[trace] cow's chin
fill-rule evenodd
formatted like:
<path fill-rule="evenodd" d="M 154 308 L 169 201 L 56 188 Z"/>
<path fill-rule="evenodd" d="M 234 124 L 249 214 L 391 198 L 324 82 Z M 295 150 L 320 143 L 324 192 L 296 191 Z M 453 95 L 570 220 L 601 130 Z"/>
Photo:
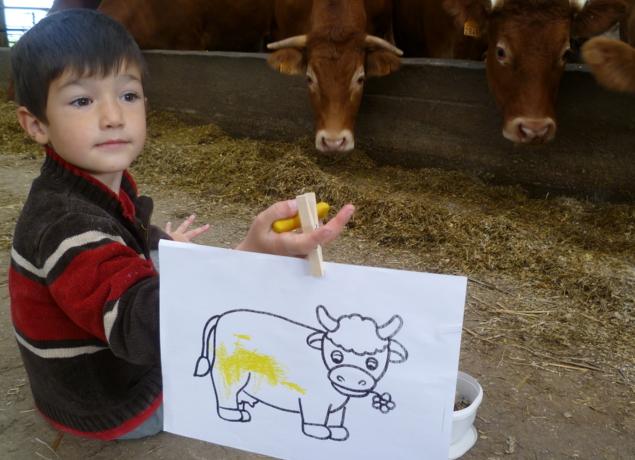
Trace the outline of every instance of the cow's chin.
<path fill-rule="evenodd" d="M 335 390 L 346 396 L 353 397 L 364 397 L 368 395 L 373 389 L 361 390 L 354 390 L 337 384 L 333 382 L 331 383 Z"/>

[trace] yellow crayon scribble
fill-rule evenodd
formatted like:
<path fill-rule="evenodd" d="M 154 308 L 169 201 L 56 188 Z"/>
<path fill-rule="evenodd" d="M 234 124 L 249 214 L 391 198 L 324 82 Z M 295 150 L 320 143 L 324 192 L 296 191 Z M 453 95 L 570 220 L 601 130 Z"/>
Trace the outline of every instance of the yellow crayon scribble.
<path fill-rule="evenodd" d="M 280 382 L 280 384 L 291 389 L 296 391 L 302 394 L 306 394 L 308 392 L 307 391 L 298 385 L 293 383 L 287 382 Z"/>
<path fill-rule="evenodd" d="M 286 380 L 286 366 L 277 362 L 274 356 L 258 353 L 257 349 L 251 350 L 246 349 L 240 341 L 242 339 L 250 340 L 252 337 L 235 334 L 238 339 L 235 343 L 233 352 L 229 354 L 224 343 L 220 343 L 216 349 L 216 356 L 215 367 L 220 374 L 225 390 L 225 400 L 231 396 L 232 390 L 241 380 L 245 373 L 250 373 L 253 391 L 257 393 L 263 382 L 272 387 L 280 385 L 306 395 L 306 390 L 299 386 Z"/>
<path fill-rule="evenodd" d="M 240 338 L 238 339 L 251 340 L 251 336 L 248 335 L 234 334 L 234 336 Z"/>

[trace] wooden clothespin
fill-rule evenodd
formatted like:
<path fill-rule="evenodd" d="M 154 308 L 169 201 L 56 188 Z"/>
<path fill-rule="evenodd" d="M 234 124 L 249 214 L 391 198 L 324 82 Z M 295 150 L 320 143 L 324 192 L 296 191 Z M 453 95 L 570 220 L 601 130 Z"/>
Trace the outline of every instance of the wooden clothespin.
<path fill-rule="evenodd" d="M 316 200 L 315 193 L 310 192 L 296 197 L 300 218 L 302 225 L 302 231 L 307 234 L 317 229 L 319 224 L 316 206 Z M 308 255 L 312 274 L 315 277 L 324 276 L 322 249 L 319 245 L 315 250 L 311 251 Z"/>

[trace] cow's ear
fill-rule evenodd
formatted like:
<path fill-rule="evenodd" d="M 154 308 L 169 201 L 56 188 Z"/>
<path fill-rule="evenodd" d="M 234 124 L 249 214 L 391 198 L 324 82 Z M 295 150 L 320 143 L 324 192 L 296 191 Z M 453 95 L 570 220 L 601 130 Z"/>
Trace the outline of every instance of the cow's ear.
<path fill-rule="evenodd" d="M 587 2 L 581 12 L 575 17 L 572 29 L 572 36 L 576 38 L 583 37 L 594 37 L 610 30 L 625 14 L 627 7 L 625 3 L 621 0 L 595 0 L 591 2 Z"/>
<path fill-rule="evenodd" d="M 400 70 L 403 64 L 401 59 L 398 56 L 391 52 L 386 50 L 377 50 L 371 51 L 369 50 L 366 55 L 366 59 L 365 72 L 367 77 L 381 77 Z"/>
<path fill-rule="evenodd" d="M 306 66 L 303 52 L 294 48 L 283 48 L 285 49 L 278 50 L 270 54 L 267 60 L 268 65 L 275 70 L 288 75 L 300 75 L 304 76 L 306 72 Z"/>
<path fill-rule="evenodd" d="M 582 48 L 583 58 L 586 63 L 594 73 L 599 83 L 611 89 L 628 92 L 635 92 L 635 49 L 623 42 L 602 37 L 596 37 L 584 44 Z"/>
<path fill-rule="evenodd" d="M 320 331 L 318 331 L 311 334 L 307 337 L 307 344 L 312 348 L 320 350 L 322 349 L 322 344 L 323 340 L 324 332 Z"/>
<path fill-rule="evenodd" d="M 489 11 L 491 10 L 492 6 L 491 0 L 443 0 L 443 6 L 448 13 L 455 18 L 456 25 L 462 29 L 464 29 L 465 25 L 471 21 L 474 21 L 478 26 L 481 31 L 486 31 L 489 20 Z"/>

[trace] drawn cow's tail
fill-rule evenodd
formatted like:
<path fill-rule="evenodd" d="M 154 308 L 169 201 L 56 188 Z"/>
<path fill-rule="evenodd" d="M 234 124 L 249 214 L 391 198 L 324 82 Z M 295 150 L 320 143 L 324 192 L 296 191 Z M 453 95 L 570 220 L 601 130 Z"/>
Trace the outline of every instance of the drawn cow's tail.
<path fill-rule="evenodd" d="M 201 354 L 197 361 L 194 376 L 203 377 L 209 373 L 211 369 L 211 363 L 209 357 L 209 347 L 210 339 L 216 328 L 217 323 L 220 316 L 217 315 L 212 317 L 206 322 L 202 335 L 202 347 Z"/>

